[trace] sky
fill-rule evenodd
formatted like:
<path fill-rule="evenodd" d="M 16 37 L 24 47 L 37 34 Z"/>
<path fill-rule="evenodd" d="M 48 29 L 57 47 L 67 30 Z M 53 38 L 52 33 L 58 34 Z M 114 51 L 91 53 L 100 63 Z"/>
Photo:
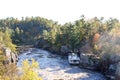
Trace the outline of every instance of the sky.
<path fill-rule="evenodd" d="M 120 20 L 120 0 L 0 0 L 0 19 L 3 18 L 10 17 L 14 17 L 20 19 L 22 17 L 29 17 L 34 16 L 32 17 L 38 16 L 43 17 L 49 19 L 51 19 L 55 21 L 59 21 L 57 22 L 63 24 L 66 22 L 72 22 L 81 18 L 79 17 L 82 15 L 84 15 L 87 19 L 95 17 L 101 18 L 99 17 L 105 17 L 105 19 L 108 19 L 110 17 L 116 18 Z"/>

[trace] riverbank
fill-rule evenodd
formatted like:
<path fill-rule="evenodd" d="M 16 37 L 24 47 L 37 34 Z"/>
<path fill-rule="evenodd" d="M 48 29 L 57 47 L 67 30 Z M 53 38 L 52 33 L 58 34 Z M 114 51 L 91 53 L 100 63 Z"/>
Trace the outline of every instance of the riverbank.
<path fill-rule="evenodd" d="M 29 49 L 35 47 L 32 45 L 23 45 L 19 46 L 16 46 L 16 47 L 18 54 L 24 53 L 25 52 L 29 50 Z"/>

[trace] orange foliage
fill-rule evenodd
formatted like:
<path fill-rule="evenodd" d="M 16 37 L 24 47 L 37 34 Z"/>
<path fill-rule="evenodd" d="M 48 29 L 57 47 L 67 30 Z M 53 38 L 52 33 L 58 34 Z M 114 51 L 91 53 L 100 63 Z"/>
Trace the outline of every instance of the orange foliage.
<path fill-rule="evenodd" d="M 3 54 L 3 52 L 0 48 L 0 54 Z"/>
<path fill-rule="evenodd" d="M 99 40 L 100 36 L 100 34 L 98 33 L 96 33 L 93 38 L 93 43 L 95 43 Z"/>

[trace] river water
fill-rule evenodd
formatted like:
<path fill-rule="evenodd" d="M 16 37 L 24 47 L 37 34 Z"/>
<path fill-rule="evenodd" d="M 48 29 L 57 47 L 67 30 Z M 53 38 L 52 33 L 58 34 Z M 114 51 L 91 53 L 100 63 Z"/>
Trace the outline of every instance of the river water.
<path fill-rule="evenodd" d="M 20 68 L 22 64 L 22 61 L 26 59 L 28 59 L 30 62 L 32 58 L 36 60 L 39 64 L 40 69 L 37 70 L 37 71 L 39 74 L 43 79 L 44 80 L 106 80 L 104 76 L 102 74 L 92 71 L 84 69 L 78 68 L 77 66 L 73 66 L 69 65 L 68 61 L 66 59 L 62 59 L 62 58 L 56 55 L 54 55 L 44 50 L 33 48 L 30 49 L 30 50 L 26 52 L 19 55 L 19 60 L 17 64 L 18 67 Z"/>

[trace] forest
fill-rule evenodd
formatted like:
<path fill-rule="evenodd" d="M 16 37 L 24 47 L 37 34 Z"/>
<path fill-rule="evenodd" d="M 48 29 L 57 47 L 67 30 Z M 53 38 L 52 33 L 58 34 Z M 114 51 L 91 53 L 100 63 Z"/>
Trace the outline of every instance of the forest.
<path fill-rule="evenodd" d="M 119 41 L 120 37 L 119 33 L 120 29 L 120 24 L 119 20 L 115 18 L 111 18 L 107 20 L 104 19 L 104 17 L 99 18 L 95 17 L 90 19 L 86 19 L 84 15 L 82 15 L 79 20 L 77 20 L 73 22 L 68 22 L 62 25 L 63 24 L 60 24 L 56 21 L 50 20 L 40 17 L 22 17 L 22 19 L 21 20 L 12 17 L 4 19 L 0 19 L 0 57 L 3 57 L 1 58 L 0 59 L 0 66 L 0 71 L 5 69 L 5 67 L 2 61 L 4 61 L 5 58 L 3 59 L 4 56 L 3 47 L 7 47 L 11 49 L 15 54 L 19 54 L 16 50 L 16 46 L 28 45 L 32 45 L 35 47 L 44 49 L 49 51 L 60 56 L 67 56 L 69 52 L 73 51 L 71 52 L 79 51 L 82 53 L 90 53 L 95 55 L 99 57 L 100 63 L 101 64 L 99 70 L 103 72 L 106 72 L 111 64 L 117 63 L 120 61 L 119 58 L 115 58 L 119 56 L 120 54 L 120 43 Z M 62 52 L 61 49 L 63 46 L 67 48 L 68 49 Z M 5 75 L 5 71 L 2 71 L 3 73 L 1 73 L 0 74 L 0 79 L 2 77 L 4 72 Z M 23 77 L 22 77 L 17 80 L 23 80 Z M 12 80 L 7 77 L 5 80 Z M 120 74 L 119 74 L 116 76 L 120 78 Z M 24 75 L 29 75 L 30 74 L 26 74 Z"/>

